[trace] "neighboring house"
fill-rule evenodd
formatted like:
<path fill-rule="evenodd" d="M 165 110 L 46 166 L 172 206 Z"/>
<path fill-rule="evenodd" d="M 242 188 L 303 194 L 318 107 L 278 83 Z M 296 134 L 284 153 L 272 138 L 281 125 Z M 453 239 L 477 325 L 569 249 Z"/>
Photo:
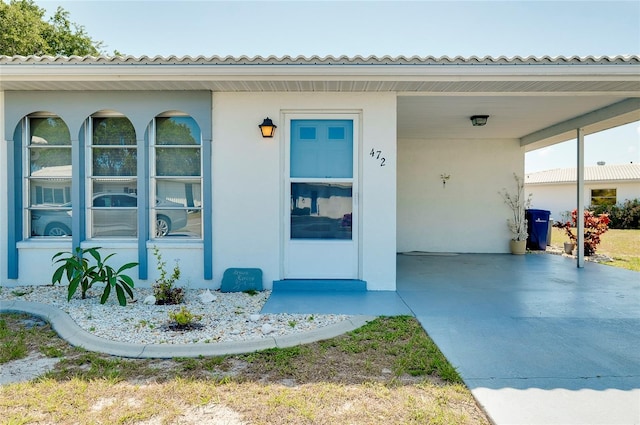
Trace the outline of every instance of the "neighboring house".
<path fill-rule="evenodd" d="M 579 128 L 587 134 L 640 120 L 640 56 L 554 58 L 278 57 L 184 57 L 0 57 L 0 285 L 49 283 L 53 269 L 51 258 L 56 252 L 78 246 L 99 246 L 118 253 L 117 262 L 139 261 L 135 283 L 147 287 L 158 277 L 152 250 L 157 245 L 168 264 L 179 258 L 185 282 L 191 287 L 217 288 L 227 267 L 261 268 L 267 289 L 279 279 L 352 279 L 365 281 L 369 290 L 395 290 L 397 251 L 508 253 L 510 234 L 505 222 L 511 213 L 498 193 L 504 188 L 514 190 L 513 174 L 524 175 L 524 152 L 576 137 Z M 44 217 L 49 225 L 58 217 L 69 225 L 69 234 L 60 227 L 50 234 L 36 224 Z M 269 118 L 277 125 L 275 137 L 263 138 L 258 127 Z M 489 116 L 485 126 L 472 126 L 473 116 Z"/>
<path fill-rule="evenodd" d="M 584 206 L 607 204 L 611 205 L 634 199 L 640 199 L 640 164 L 602 165 L 584 167 Z M 565 221 L 570 219 L 569 213 L 576 208 L 577 178 L 577 168 L 564 168 L 548 170 L 527 174 L 525 178 L 525 191 L 532 194 L 532 208 L 551 211 L 551 217 L 556 221 Z"/>

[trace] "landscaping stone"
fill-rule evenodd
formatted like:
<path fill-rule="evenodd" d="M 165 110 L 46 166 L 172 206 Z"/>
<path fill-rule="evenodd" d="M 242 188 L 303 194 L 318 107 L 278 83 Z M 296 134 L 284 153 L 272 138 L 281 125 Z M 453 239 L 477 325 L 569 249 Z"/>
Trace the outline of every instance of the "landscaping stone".
<path fill-rule="evenodd" d="M 91 289 L 84 300 L 77 294 L 67 302 L 67 288 L 63 286 L 36 286 L 32 287 L 17 287 L 10 291 L 1 291 L 0 302 L 7 300 L 18 300 L 45 303 L 53 306 L 67 313 L 84 330 L 98 337 L 113 341 L 140 344 L 168 344 L 213 343 L 263 339 L 269 337 L 280 337 L 313 330 L 338 323 L 352 317 L 347 315 L 293 314 L 260 314 L 262 308 L 272 291 L 261 291 L 253 295 L 241 292 L 222 293 L 210 290 L 211 295 L 217 298 L 216 302 L 203 303 L 200 297 L 203 291 L 194 289 L 185 289 L 184 301 L 180 306 L 147 304 L 143 300 L 153 298 L 152 288 L 136 288 L 134 295 L 138 302 L 130 302 L 124 307 L 120 306 L 115 298 L 111 298 L 104 304 L 100 304 L 101 287 Z M 168 314 L 182 306 L 186 307 L 192 314 L 202 316 L 197 326 L 189 328 L 171 328 Z M 267 332 L 263 332 L 262 325 L 268 323 Z M 290 322 L 297 322 L 295 328 L 290 326 Z M 258 317 L 253 321 L 252 316 Z"/>
<path fill-rule="evenodd" d="M 208 290 L 205 291 L 199 295 L 199 298 L 202 303 L 210 303 L 217 300 L 217 297 L 214 295 Z"/>

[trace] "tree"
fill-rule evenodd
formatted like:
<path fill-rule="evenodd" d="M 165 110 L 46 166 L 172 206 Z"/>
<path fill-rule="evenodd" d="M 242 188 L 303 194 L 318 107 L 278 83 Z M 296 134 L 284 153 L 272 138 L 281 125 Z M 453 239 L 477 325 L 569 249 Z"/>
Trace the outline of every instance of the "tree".
<path fill-rule="evenodd" d="M 54 15 L 48 21 L 44 21 L 45 10 L 34 4 L 33 0 L 10 0 L 7 4 L 4 0 L 0 0 L 0 54 L 9 56 L 20 55 L 24 56 L 35 55 L 69 56 L 74 55 L 84 56 L 101 54 L 103 45 L 101 41 L 95 41 L 87 34 L 83 26 L 74 23 L 69 20 L 69 13 L 59 6 Z"/>

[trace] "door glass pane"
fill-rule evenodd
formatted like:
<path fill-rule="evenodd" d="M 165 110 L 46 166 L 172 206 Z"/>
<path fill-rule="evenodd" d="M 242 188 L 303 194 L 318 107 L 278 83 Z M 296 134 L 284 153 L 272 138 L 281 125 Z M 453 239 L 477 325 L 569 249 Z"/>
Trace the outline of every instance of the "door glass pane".
<path fill-rule="evenodd" d="M 308 183 L 291 183 L 291 239 L 352 239 L 352 184 Z"/>

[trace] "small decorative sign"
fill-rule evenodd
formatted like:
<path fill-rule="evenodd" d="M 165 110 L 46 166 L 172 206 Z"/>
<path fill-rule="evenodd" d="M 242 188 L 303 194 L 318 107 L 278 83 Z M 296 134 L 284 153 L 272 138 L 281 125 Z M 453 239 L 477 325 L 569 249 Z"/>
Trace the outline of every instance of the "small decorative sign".
<path fill-rule="evenodd" d="M 263 283 L 262 270 L 257 268 L 230 268 L 225 270 L 220 288 L 221 292 L 241 292 L 250 290 L 263 291 Z"/>

